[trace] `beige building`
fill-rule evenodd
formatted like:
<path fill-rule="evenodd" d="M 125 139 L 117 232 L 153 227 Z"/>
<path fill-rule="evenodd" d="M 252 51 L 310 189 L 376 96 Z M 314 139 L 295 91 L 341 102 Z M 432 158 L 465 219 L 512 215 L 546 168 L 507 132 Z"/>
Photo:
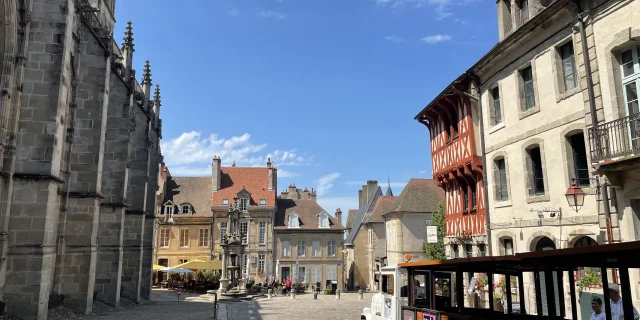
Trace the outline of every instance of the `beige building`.
<path fill-rule="evenodd" d="M 275 216 L 274 225 L 274 234 L 277 250 L 275 255 L 277 278 L 281 280 L 291 278 L 294 283 L 300 282 L 308 283 L 310 287 L 319 283 L 321 288 L 343 289 L 344 285 L 343 272 L 343 250 L 344 228 L 340 222 L 342 213 L 339 208 L 334 216 L 330 215 L 313 200 L 283 199 L 278 199 L 278 210 Z"/>
<path fill-rule="evenodd" d="M 164 184 L 163 200 L 157 211 L 156 239 L 154 244 L 156 248 L 156 264 L 166 266 L 174 266 L 178 264 L 197 259 L 208 261 L 212 258 L 211 245 L 212 232 L 211 189 L 212 182 L 210 177 L 173 177 L 166 166 L 163 167 L 161 180 Z"/>
<path fill-rule="evenodd" d="M 388 266 L 405 262 L 407 253 L 412 255 L 411 261 L 417 261 L 426 260 L 425 249 L 425 242 L 427 238 L 427 226 L 431 225 L 431 216 L 438 211 L 439 205 L 444 199 L 444 192 L 437 184 L 435 180 L 429 179 L 418 179 L 412 178 L 398 197 L 393 197 L 393 203 L 386 210 L 383 217 L 385 223 L 386 241 L 386 254 Z"/>
<path fill-rule="evenodd" d="M 387 259 L 388 255 L 387 250 L 385 223 L 384 216 L 394 204 L 398 197 L 388 195 L 378 197 L 374 207 L 370 214 L 366 216 L 360 230 L 366 237 L 366 242 L 364 248 L 358 247 L 358 254 L 362 249 L 366 255 L 368 262 L 368 282 L 371 286 L 371 290 L 379 290 L 377 274 L 380 272 L 381 268 L 387 265 Z M 392 194 L 389 187 L 387 194 Z"/>

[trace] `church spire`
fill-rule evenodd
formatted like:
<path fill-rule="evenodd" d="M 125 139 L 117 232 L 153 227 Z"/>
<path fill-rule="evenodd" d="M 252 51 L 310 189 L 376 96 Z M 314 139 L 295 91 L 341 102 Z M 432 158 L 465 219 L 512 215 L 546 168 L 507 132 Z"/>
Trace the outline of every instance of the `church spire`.
<path fill-rule="evenodd" d="M 125 37 L 123 38 L 124 42 L 123 45 L 123 49 L 128 49 L 134 51 L 134 46 L 133 42 L 134 38 L 133 37 L 132 26 L 132 22 L 128 20 L 125 33 Z"/>
<path fill-rule="evenodd" d="M 144 67 L 143 80 L 143 84 L 148 84 L 150 87 L 152 82 L 151 75 L 150 61 L 148 60 L 147 59 Z"/>
<path fill-rule="evenodd" d="M 390 184 L 390 179 L 388 175 L 388 188 L 387 188 L 385 196 L 393 196 L 393 195 Z"/>

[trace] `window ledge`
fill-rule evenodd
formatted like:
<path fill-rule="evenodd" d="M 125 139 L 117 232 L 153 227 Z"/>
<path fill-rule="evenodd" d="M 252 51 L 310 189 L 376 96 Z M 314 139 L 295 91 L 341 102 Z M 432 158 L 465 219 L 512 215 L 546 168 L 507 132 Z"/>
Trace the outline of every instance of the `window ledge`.
<path fill-rule="evenodd" d="M 500 130 L 501 129 L 505 128 L 505 126 L 504 122 L 501 122 L 493 126 L 489 129 L 489 134 L 491 134 L 495 132 Z"/>
<path fill-rule="evenodd" d="M 542 195 L 527 196 L 527 201 L 528 205 L 530 203 L 545 202 L 549 202 L 550 200 L 550 195 L 546 194 Z"/>
<path fill-rule="evenodd" d="M 574 88 L 566 91 L 562 93 L 556 94 L 556 102 L 558 102 L 558 103 L 563 100 L 567 99 L 576 94 L 581 92 L 582 91 L 580 87 L 581 86 L 578 86 Z"/>
<path fill-rule="evenodd" d="M 540 107 L 541 106 L 537 105 L 532 108 L 528 110 L 524 111 L 519 111 L 519 119 L 521 120 L 532 115 L 537 113 L 540 112 Z"/>
<path fill-rule="evenodd" d="M 510 207 L 512 206 L 511 200 L 506 200 L 502 201 L 496 201 L 495 206 L 493 207 L 497 208 Z"/>

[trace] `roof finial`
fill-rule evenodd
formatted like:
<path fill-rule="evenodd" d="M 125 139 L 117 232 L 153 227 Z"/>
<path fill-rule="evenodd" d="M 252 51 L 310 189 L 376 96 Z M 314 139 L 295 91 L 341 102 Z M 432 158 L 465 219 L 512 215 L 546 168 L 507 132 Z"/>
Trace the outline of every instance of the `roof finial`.
<path fill-rule="evenodd" d="M 132 22 L 128 20 L 124 39 L 123 48 L 124 49 L 129 49 L 133 51 L 134 51 L 134 46 L 133 42 L 134 38 L 133 37 L 132 26 Z"/>
<path fill-rule="evenodd" d="M 148 60 L 147 59 L 144 67 L 143 80 L 143 84 L 146 84 L 151 85 L 152 79 L 151 81 L 151 76 L 150 61 Z"/>
<path fill-rule="evenodd" d="M 390 184 L 390 177 L 388 174 L 388 186 L 385 196 L 393 196 L 393 195 Z"/>
<path fill-rule="evenodd" d="M 236 164 L 234 160 L 232 166 L 232 167 L 236 167 Z"/>
<path fill-rule="evenodd" d="M 154 94 L 154 104 L 158 109 L 161 105 L 160 90 L 160 89 L 159 85 L 156 85 L 156 86 Z"/>

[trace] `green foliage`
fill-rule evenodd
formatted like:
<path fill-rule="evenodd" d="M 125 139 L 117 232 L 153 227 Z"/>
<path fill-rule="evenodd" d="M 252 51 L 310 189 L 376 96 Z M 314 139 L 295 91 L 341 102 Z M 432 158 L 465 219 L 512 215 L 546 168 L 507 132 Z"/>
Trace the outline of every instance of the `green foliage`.
<path fill-rule="evenodd" d="M 432 219 L 431 225 L 438 228 L 437 236 L 438 234 L 438 243 L 427 243 L 425 240 L 425 252 L 429 260 L 445 260 L 446 256 L 444 244 L 445 228 L 445 206 L 442 202 L 439 204 L 439 208 L 438 212 L 433 214 Z"/>
<path fill-rule="evenodd" d="M 578 291 L 581 292 L 583 291 L 585 287 L 597 287 L 602 285 L 602 280 L 600 271 L 596 268 L 586 268 L 581 272 L 583 276 L 578 278 L 576 282 L 578 286 Z"/>

